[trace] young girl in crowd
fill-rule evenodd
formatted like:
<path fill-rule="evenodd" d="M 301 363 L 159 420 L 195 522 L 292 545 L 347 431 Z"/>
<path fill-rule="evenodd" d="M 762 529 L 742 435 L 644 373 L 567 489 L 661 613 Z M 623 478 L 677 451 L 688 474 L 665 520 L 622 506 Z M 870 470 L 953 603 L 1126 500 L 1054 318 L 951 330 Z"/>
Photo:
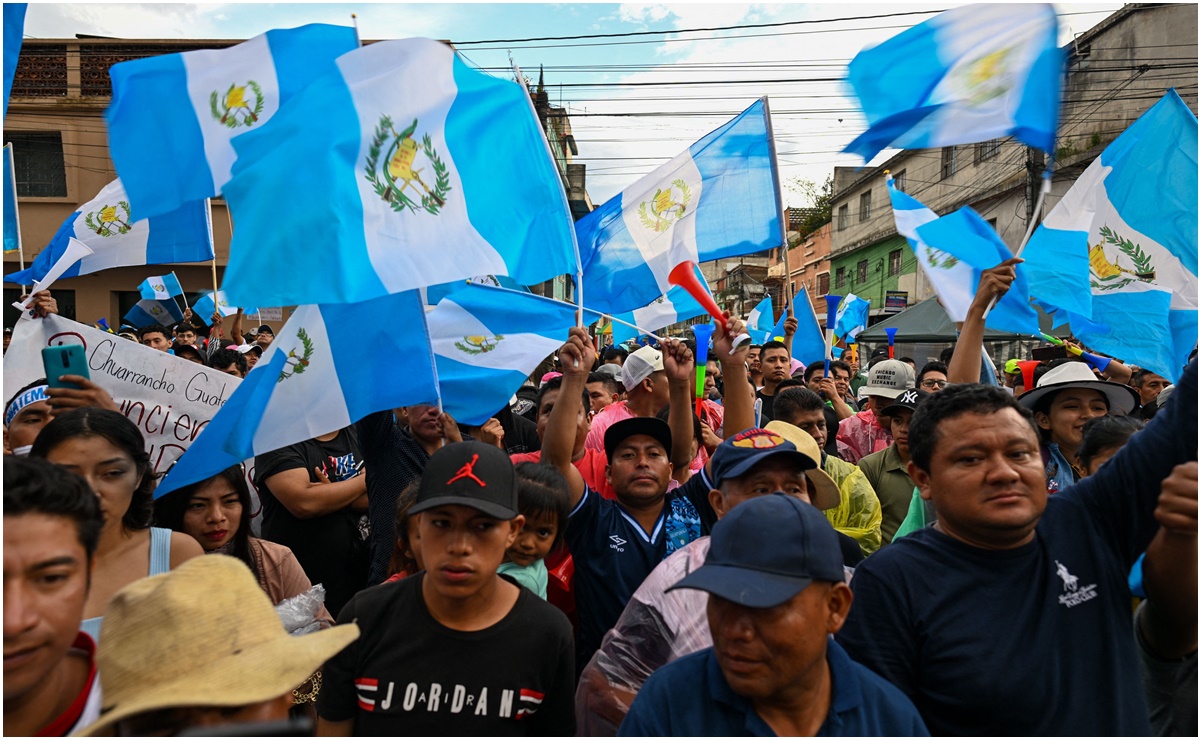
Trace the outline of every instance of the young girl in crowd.
<path fill-rule="evenodd" d="M 517 464 L 514 468 L 520 514 L 525 518 L 524 524 L 512 546 L 507 549 L 504 561 L 496 572 L 501 575 L 507 575 L 545 600 L 547 596 L 548 572 L 543 560 L 561 542 L 569 514 L 567 484 L 561 473 L 549 466 L 526 462 Z"/>
<path fill-rule="evenodd" d="M 1106 415 L 1089 420 L 1085 425 L 1082 432 L 1082 440 L 1076 456 L 1086 477 L 1095 474 L 1102 464 L 1118 452 L 1129 440 L 1131 436 L 1146 424 L 1140 418 L 1127 415 Z"/>
<path fill-rule="evenodd" d="M 385 582 L 395 582 L 423 570 L 423 562 L 420 552 L 416 518 L 409 515 L 409 511 L 416 500 L 421 480 L 419 476 L 403 490 L 397 500 L 394 527 L 396 534 L 396 544 L 389 566 L 390 575 Z"/>
<path fill-rule="evenodd" d="M 191 537 L 151 526 L 155 477 L 142 435 L 134 423 L 118 412 L 90 407 L 70 411 L 60 415 L 44 427 L 33 444 L 29 455 L 46 459 L 84 478 L 99 498 L 105 521 L 95 556 L 90 588 L 80 629 L 98 641 L 105 608 L 112 595 L 130 583 L 146 576 L 163 573 L 204 552 Z"/>
<path fill-rule="evenodd" d="M 273 605 L 309 590 L 312 584 L 288 547 L 250 536 L 251 505 L 249 491 L 242 465 L 235 465 L 208 479 L 184 487 L 165 495 L 154 503 L 154 523 L 194 538 L 207 554 L 219 553 L 233 556 L 245 563 L 255 575 L 261 588 L 268 594 Z M 317 619 L 331 626 L 333 619 L 323 605 L 317 614 Z"/>

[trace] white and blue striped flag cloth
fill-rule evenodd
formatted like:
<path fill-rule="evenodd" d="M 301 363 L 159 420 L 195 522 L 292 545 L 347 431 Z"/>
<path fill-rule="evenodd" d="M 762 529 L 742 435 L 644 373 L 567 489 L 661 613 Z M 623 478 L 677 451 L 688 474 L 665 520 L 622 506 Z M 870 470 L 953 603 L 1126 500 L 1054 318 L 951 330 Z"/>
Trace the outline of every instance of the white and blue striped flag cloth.
<path fill-rule="evenodd" d="M 218 309 L 224 318 L 237 313 L 237 307 L 230 305 L 223 291 L 205 293 L 193 306 L 193 312 L 203 320 L 207 322 Z M 248 315 L 258 312 L 256 307 L 244 308 L 243 313 Z"/>
<path fill-rule="evenodd" d="M 1175 91 L 1170 90 L 1095 159 L 1037 229 L 1023 254 L 1032 296 L 1054 313 L 1059 326 L 1066 317 L 1074 335 L 1094 350 L 1146 368 L 1175 381 L 1198 339 L 1198 128 L 1197 119 Z"/>
<path fill-rule="evenodd" d="M 852 340 L 866 327 L 869 315 L 870 301 L 859 297 L 851 293 L 843 297 L 837 309 L 834 327 L 834 337 L 839 338 L 848 337 Z"/>
<path fill-rule="evenodd" d="M 1053 151 L 1060 104 L 1064 56 L 1058 45 L 1058 22 L 1052 4 L 973 4 L 951 9 L 855 56 L 848 68 L 848 79 L 870 127 L 849 144 L 844 151 L 862 156 L 866 162 L 887 147 L 914 149 L 964 144 L 1008 136 L 1048 152 Z"/>
<path fill-rule="evenodd" d="M 174 300 L 142 299 L 123 317 L 123 321 L 140 329 L 148 326 L 159 325 L 168 327 L 183 321 L 183 313 Z"/>
<path fill-rule="evenodd" d="M 4 282 L 27 285 L 40 280 L 67 250 L 70 237 L 82 242 L 93 251 L 63 273 L 65 279 L 113 267 L 202 261 L 211 260 L 214 256 L 207 203 L 202 200 L 186 204 L 174 212 L 148 219 L 135 217 L 120 180 L 114 180 L 102 189 L 96 197 L 81 206 L 67 218 L 49 243 L 26 270 L 5 276 Z"/>
<path fill-rule="evenodd" d="M 175 274 L 173 272 L 166 275 L 150 277 L 143 281 L 137 288 L 144 299 L 166 300 L 183 294 L 183 290 Z"/>
<path fill-rule="evenodd" d="M 333 59 L 357 47 L 354 28 L 312 23 L 295 29 L 276 29 L 229 48 L 162 55 L 115 64 L 111 69 L 113 96 L 105 115 L 108 125 L 110 153 L 119 175 L 125 183 L 138 219 L 173 212 L 185 203 L 219 195 L 229 178 L 235 155 L 231 141 L 243 133 L 261 128 L 288 99 L 318 76 L 332 69 Z"/>
<path fill-rule="evenodd" d="M 154 491 L 156 497 L 206 478 L 251 457 L 342 429 L 372 412 L 421 403 L 436 404 L 438 392 L 423 315 L 424 307 L 416 290 L 361 303 L 299 307 L 255 366 Z M 364 316 L 388 316 L 388 321 L 363 321 Z"/>
<path fill-rule="evenodd" d="M 954 322 L 963 322 L 974 296 L 972 267 L 968 263 L 934 248 L 922 241 L 917 232 L 918 228 L 937 219 L 938 215 L 911 196 L 895 188 L 893 179 L 890 174 L 886 180 L 898 233 L 906 238 L 913 251 L 922 270 L 932 284 L 947 315 Z"/>
<path fill-rule="evenodd" d="M 643 330 L 653 332 L 669 325 L 705 314 L 707 310 L 682 287 L 672 286 L 668 292 L 645 307 L 616 315 L 615 318 L 637 326 Z M 640 331 L 617 322 L 612 322 L 612 334 L 614 345 L 622 344 L 639 336 Z M 708 286 L 698 266 L 695 271 L 699 285 Z"/>
<path fill-rule="evenodd" d="M 747 329 L 754 343 L 760 345 L 771 340 L 774 326 L 774 306 L 769 294 L 758 304 L 754 307 L 748 315 L 746 323 Z M 781 315 L 786 317 L 786 311 Z"/>
<path fill-rule="evenodd" d="M 488 274 L 509 276 L 524 286 L 577 270 L 571 218 L 562 184 L 525 87 L 472 69 L 448 46 L 428 39 L 414 38 L 372 44 L 337 58 L 337 71 L 321 78 L 287 103 L 267 125 L 239 137 L 233 142 L 239 157 L 224 192 L 236 225 L 223 287 L 231 301 L 278 305 L 360 301 L 384 294 Z"/>
<path fill-rule="evenodd" d="M 699 140 L 682 153 L 644 177 L 577 222 L 576 230 L 583 267 L 584 300 L 590 308 L 614 315 L 641 308 L 670 291 L 669 273 L 682 262 L 696 263 L 757 252 L 781 246 L 783 238 L 775 169 L 770 151 L 766 103 L 761 99 L 735 118 Z"/>
<path fill-rule="evenodd" d="M 537 295 L 477 284 L 470 284 L 442 299 L 428 316 L 430 339 L 435 357 L 444 410 L 460 423 L 475 425 L 482 424 L 504 407 L 514 393 L 543 359 L 557 351 L 566 341 L 569 329 L 576 325 L 575 307 L 570 304 Z M 600 315 L 585 311 L 585 324 L 595 321 Z"/>

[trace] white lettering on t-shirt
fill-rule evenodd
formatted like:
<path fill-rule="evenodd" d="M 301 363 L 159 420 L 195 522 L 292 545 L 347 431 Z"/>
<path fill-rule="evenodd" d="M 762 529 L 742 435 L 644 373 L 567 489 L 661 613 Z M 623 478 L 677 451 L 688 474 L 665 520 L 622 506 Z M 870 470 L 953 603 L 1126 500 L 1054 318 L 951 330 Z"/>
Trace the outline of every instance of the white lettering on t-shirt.
<path fill-rule="evenodd" d="M 501 691 L 502 692 L 499 709 L 499 716 L 507 718 L 511 716 L 514 697 L 514 691 L 507 689 Z"/>
<path fill-rule="evenodd" d="M 481 689 L 474 714 L 476 716 L 487 716 L 487 695 L 488 691 L 486 687 Z"/>
<path fill-rule="evenodd" d="M 394 686 L 394 682 L 389 682 L 388 687 L 387 693 L 385 699 L 380 703 L 380 708 L 384 710 L 388 710 L 391 705 L 391 700 Z"/>
<path fill-rule="evenodd" d="M 431 685 L 429 698 L 427 706 L 427 711 L 434 712 L 438 711 L 440 698 L 442 691 L 440 684 L 435 683 Z"/>
<path fill-rule="evenodd" d="M 453 695 L 451 707 L 451 712 L 456 714 L 460 712 L 464 706 L 466 695 L 466 688 L 462 685 L 455 685 Z"/>
<path fill-rule="evenodd" d="M 403 707 L 405 711 L 411 711 L 414 707 L 417 699 L 418 689 L 417 685 L 415 683 L 411 683 L 406 686 Z"/>

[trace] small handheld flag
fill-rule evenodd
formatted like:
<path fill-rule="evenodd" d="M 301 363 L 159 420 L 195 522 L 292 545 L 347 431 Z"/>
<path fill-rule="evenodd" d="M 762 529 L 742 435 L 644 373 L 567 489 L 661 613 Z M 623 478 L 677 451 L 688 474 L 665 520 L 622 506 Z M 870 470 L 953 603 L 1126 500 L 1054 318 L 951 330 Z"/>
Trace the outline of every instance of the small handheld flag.
<path fill-rule="evenodd" d="M 823 377 L 829 377 L 829 372 L 834 330 L 839 303 L 843 297 L 836 295 L 828 295 L 824 297 L 827 302 L 827 318 L 826 341 L 824 364 L 824 373 Z"/>
<path fill-rule="evenodd" d="M 172 272 L 166 275 L 147 278 L 138 287 L 140 293 L 144 299 L 157 300 L 166 300 L 183 294 L 183 290 L 175 274 Z"/>

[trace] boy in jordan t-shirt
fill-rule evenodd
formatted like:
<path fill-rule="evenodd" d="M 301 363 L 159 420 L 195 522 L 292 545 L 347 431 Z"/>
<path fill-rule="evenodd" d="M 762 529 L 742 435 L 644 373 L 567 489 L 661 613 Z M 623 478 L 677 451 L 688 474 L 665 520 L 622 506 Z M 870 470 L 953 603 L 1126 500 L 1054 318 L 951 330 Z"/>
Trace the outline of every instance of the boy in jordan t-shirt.
<path fill-rule="evenodd" d="M 525 522 L 519 513 L 513 467 L 503 450 L 478 442 L 457 442 L 441 448 L 428 461 L 411 514 L 416 515 L 425 570 L 396 582 L 382 584 L 356 594 L 338 615 L 339 624 L 358 623 L 362 636 L 325 665 L 317 706 L 319 735 L 414 736 L 575 735 L 573 645 L 570 622 L 559 610 L 495 572 Z"/>

